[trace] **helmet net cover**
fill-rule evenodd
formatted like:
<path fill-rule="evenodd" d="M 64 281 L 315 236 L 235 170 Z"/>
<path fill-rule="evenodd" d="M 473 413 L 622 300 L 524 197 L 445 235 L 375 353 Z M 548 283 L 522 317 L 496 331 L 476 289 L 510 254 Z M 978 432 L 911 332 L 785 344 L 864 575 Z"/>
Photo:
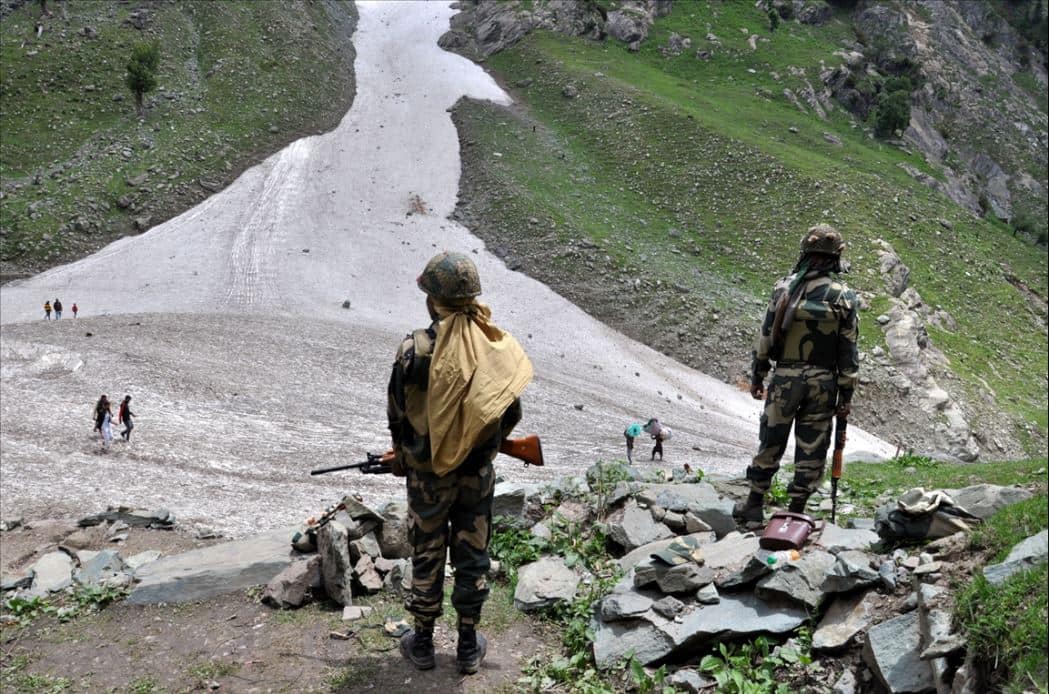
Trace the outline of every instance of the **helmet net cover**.
<path fill-rule="evenodd" d="M 481 286 L 478 271 L 473 261 L 464 254 L 444 251 L 433 257 L 427 264 L 417 280 L 418 287 L 428 295 L 440 300 L 459 300 L 472 298 L 481 294 Z"/>
<path fill-rule="evenodd" d="M 802 254 L 812 254 L 810 253 L 839 256 L 845 247 L 845 243 L 840 232 L 830 225 L 822 223 L 810 228 L 802 238 L 800 244 L 800 250 Z"/>

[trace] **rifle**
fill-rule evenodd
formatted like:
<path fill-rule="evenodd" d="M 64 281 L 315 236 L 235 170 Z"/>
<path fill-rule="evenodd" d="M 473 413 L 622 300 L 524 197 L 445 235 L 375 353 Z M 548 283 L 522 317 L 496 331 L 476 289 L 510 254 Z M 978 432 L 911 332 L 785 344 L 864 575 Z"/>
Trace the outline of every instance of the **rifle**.
<path fill-rule="evenodd" d="M 831 498 L 832 502 L 831 517 L 831 522 L 834 523 L 836 519 L 836 509 L 838 480 L 842 477 L 843 459 L 843 453 L 846 440 L 847 416 L 838 415 L 835 421 L 835 445 L 832 460 L 831 483 Z"/>
<path fill-rule="evenodd" d="M 544 462 L 540 438 L 536 435 L 529 435 L 521 438 L 503 440 L 498 452 L 522 460 L 527 465 L 543 466 Z M 387 474 L 392 473 L 391 463 L 394 454 L 391 449 L 381 455 L 367 452 L 367 461 L 312 470 L 310 475 L 318 475 L 338 471 L 352 469 L 358 469 L 365 474 Z"/>

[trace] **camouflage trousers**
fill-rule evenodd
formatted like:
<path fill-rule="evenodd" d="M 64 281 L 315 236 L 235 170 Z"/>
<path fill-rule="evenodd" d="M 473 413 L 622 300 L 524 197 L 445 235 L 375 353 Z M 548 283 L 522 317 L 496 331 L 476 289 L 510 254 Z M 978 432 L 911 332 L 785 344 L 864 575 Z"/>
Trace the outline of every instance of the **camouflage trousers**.
<path fill-rule="evenodd" d="M 836 375 L 828 369 L 812 366 L 777 366 L 768 388 L 766 401 L 760 424 L 760 447 L 747 470 L 752 492 L 764 495 L 768 491 L 786 448 L 793 424 L 795 440 L 795 477 L 787 489 L 791 500 L 803 502 L 818 488 L 824 471 L 827 451 L 831 442 L 831 430 L 837 395 Z"/>
<path fill-rule="evenodd" d="M 412 587 L 405 603 L 406 610 L 413 615 L 417 629 L 430 629 L 442 612 L 446 560 L 449 550 L 454 571 L 454 585 L 451 602 L 458 614 L 460 627 L 475 626 L 479 620 L 482 606 L 488 595 L 487 575 L 490 565 L 488 546 L 491 534 L 492 506 L 494 487 L 494 469 L 490 461 L 479 466 L 467 464 L 440 477 L 431 472 L 409 469 L 407 475 L 407 490 L 409 510 L 408 538 L 412 548 Z"/>

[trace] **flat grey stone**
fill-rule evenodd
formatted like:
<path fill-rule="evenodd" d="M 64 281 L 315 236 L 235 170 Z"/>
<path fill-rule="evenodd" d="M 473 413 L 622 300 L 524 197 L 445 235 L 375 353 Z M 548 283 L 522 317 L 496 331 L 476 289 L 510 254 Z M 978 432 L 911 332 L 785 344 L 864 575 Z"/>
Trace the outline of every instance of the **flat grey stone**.
<path fill-rule="evenodd" d="M 759 538 L 752 533 L 741 534 L 734 531 L 724 536 L 717 542 L 703 548 L 704 565 L 716 571 L 723 571 L 727 572 L 742 567 L 759 549 Z"/>
<path fill-rule="evenodd" d="M 998 585 L 1014 574 L 1034 566 L 1046 560 L 1049 549 L 1049 531 L 1043 530 L 1037 534 L 1029 537 L 1019 543 L 1012 549 L 1003 562 L 997 564 L 985 566 L 983 572 L 987 581 L 993 585 Z"/>
<path fill-rule="evenodd" d="M 782 634 L 792 631 L 809 619 L 804 608 L 782 602 L 766 602 L 751 594 L 742 593 L 731 595 L 722 595 L 719 604 L 698 606 L 681 616 L 679 621 L 669 620 L 650 610 L 639 618 L 606 624 L 594 620 L 594 656 L 599 668 L 608 668 L 632 651 L 639 662 L 646 665 L 665 658 L 678 659 L 698 654 L 704 648 L 717 641 L 748 637 L 762 633 Z"/>
<path fill-rule="evenodd" d="M 569 601 L 575 597 L 579 576 L 565 565 L 562 559 L 554 557 L 542 557 L 537 561 L 521 567 L 518 571 L 518 582 L 514 595 L 514 604 L 517 609 L 526 612 L 542 609 L 562 601 Z"/>
<path fill-rule="evenodd" d="M 700 604 L 709 605 L 720 603 L 720 596 L 716 586 L 712 583 L 701 587 L 696 594 L 696 599 Z"/>
<path fill-rule="evenodd" d="M 716 682 L 702 675 L 693 669 L 688 668 L 677 671 L 667 676 L 664 682 L 676 691 L 684 692 L 688 694 L 699 694 L 703 692 L 711 691 L 712 687 L 716 686 Z"/>
<path fill-rule="evenodd" d="M 932 668 L 920 659 L 921 642 L 918 612 L 909 612 L 869 628 L 863 651 L 863 658 L 885 688 L 892 694 L 931 691 L 934 686 Z"/>
<path fill-rule="evenodd" d="M 712 570 L 704 566 L 700 566 L 693 562 L 688 562 L 670 567 L 657 567 L 656 583 L 660 591 L 664 593 L 692 593 L 701 587 L 713 582 L 714 574 Z"/>
<path fill-rule="evenodd" d="M 705 482 L 700 483 L 662 484 L 647 486 L 636 495 L 638 500 L 649 505 L 658 505 L 671 512 L 682 513 L 690 512 L 712 528 L 718 536 L 722 536 L 734 530 L 736 525 L 732 517 L 733 500 L 724 497 L 711 485 Z"/>
<path fill-rule="evenodd" d="M 355 621 L 369 616 L 373 611 L 373 607 L 369 606 L 348 605 L 344 607 L 342 615 L 342 621 Z"/>
<path fill-rule="evenodd" d="M 687 535 L 671 537 L 645 544 L 630 551 L 618 560 L 618 564 L 625 572 L 642 560 L 657 552 L 664 550 L 677 539 L 691 540 L 701 544 L 712 544 L 715 538 L 713 533 L 701 531 Z"/>
<path fill-rule="evenodd" d="M 6 592 L 7 591 L 30 587 L 34 577 L 34 573 L 30 570 L 24 573 L 11 575 L 4 574 L 0 579 L 0 591 Z"/>
<path fill-rule="evenodd" d="M 788 563 L 782 567 L 773 571 L 758 582 L 755 592 L 760 597 L 767 599 L 783 597 L 799 602 L 812 609 L 818 609 L 825 595 L 823 587 L 827 571 L 834 565 L 836 558 L 831 554 L 817 550 L 808 550 L 799 560 Z"/>
<path fill-rule="evenodd" d="M 647 509 L 643 509 L 632 502 L 628 502 L 622 510 L 611 516 L 607 522 L 608 535 L 611 540 L 622 547 L 628 552 L 634 549 L 658 540 L 675 537 L 675 533 L 664 525 L 654 520 Z"/>
<path fill-rule="evenodd" d="M 602 599 L 598 609 L 598 614 L 603 622 L 610 622 L 637 617 L 647 611 L 653 605 L 653 599 L 635 592 L 617 593 L 613 592 Z"/>
<path fill-rule="evenodd" d="M 880 540 L 878 534 L 872 530 L 864 528 L 850 529 L 841 528 L 836 525 L 826 522 L 822 531 L 813 543 L 828 550 L 867 550 Z"/>
<path fill-rule="evenodd" d="M 812 637 L 812 649 L 820 651 L 835 651 L 845 647 L 855 636 L 869 626 L 875 597 L 868 593 L 854 596 L 840 596 L 835 599 L 818 625 Z"/>
<path fill-rule="evenodd" d="M 856 679 L 854 674 L 851 669 L 846 669 L 832 687 L 832 694 L 855 694 L 856 690 Z"/>
<path fill-rule="evenodd" d="M 289 540 L 296 529 L 284 528 L 241 540 L 218 544 L 163 558 L 143 566 L 136 572 L 140 582 L 126 600 L 132 604 L 173 603 L 201 600 L 214 596 L 245 589 L 254 585 L 265 584 L 291 563 L 293 558 Z"/>

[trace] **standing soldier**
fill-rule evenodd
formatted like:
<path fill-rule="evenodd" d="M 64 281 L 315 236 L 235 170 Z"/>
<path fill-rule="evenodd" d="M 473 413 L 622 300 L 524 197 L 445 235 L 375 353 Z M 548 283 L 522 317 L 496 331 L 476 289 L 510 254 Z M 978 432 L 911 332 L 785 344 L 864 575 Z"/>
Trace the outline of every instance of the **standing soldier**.
<path fill-rule="evenodd" d="M 750 393 L 758 401 L 765 395 L 764 380 L 771 367 L 770 360 L 776 362 L 760 424 L 760 447 L 746 473 L 751 489 L 747 500 L 735 506 L 734 515 L 745 523 L 762 523 L 764 499 L 785 449 L 793 422 L 795 429 L 795 475 L 788 489 L 791 512 L 803 513 L 809 496 L 819 487 L 830 442 L 832 417 L 836 414 L 848 416 L 858 373 L 858 300 L 854 293 L 834 275 L 842 272 L 841 253 L 845 247 L 840 232 L 825 223 L 810 228 L 800 242 L 801 254 L 792 274 L 776 283 L 754 352 Z"/>
<path fill-rule="evenodd" d="M 414 616 L 414 628 L 401 638 L 400 649 L 405 658 L 421 670 L 435 667 L 433 628 L 442 611 L 445 560 L 449 551 L 456 575 L 451 601 L 458 614 L 457 664 L 461 673 L 476 673 L 486 652 L 486 640 L 476 629 L 486 595 L 494 484 L 493 460 L 504 440 L 521 418 L 520 394 L 533 377 L 532 365 L 516 339 L 490 322 L 490 309 L 476 300 L 482 289 L 475 264 L 464 254 L 443 252 L 431 259 L 417 280 L 433 322 L 428 328 L 416 330 L 403 341 L 396 356 L 388 390 L 388 417 L 394 452 L 393 471 L 406 476 L 409 511 L 409 540 L 412 545 L 412 588 L 404 606 Z"/>

